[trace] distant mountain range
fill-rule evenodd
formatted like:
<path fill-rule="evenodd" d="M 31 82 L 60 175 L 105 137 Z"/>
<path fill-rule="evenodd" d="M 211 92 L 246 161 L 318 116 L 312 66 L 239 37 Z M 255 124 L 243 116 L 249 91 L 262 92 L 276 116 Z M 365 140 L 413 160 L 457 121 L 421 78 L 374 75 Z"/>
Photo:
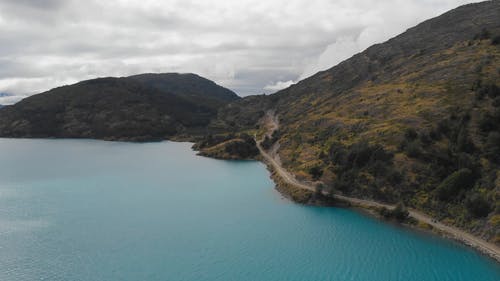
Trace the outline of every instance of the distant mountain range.
<path fill-rule="evenodd" d="M 245 144 L 245 156 L 253 153 L 250 135 L 264 133 L 259 121 L 267 111 L 278 115 L 280 128 L 268 143 L 279 142 L 279 154 L 282 164 L 300 180 L 321 183 L 323 187 L 342 194 L 392 203 L 401 202 L 500 245 L 500 1 L 487 1 L 463 6 L 427 21 L 384 43 L 375 45 L 332 68 L 318 73 L 275 94 L 240 98 L 232 92 L 194 74 L 148 74 L 123 78 L 101 78 L 58 88 L 25 99 L 0 111 L 0 136 L 17 137 L 80 137 L 119 140 L 152 140 L 184 137 L 196 141 L 204 137 L 199 146 L 224 158 L 228 152 L 239 151 L 238 144 Z"/>

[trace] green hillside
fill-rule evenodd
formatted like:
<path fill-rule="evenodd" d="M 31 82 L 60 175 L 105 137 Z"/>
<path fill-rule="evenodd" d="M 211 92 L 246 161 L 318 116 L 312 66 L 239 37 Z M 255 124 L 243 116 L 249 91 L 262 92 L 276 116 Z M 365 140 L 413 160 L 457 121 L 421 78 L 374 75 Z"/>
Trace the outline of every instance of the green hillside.
<path fill-rule="evenodd" d="M 192 74 L 146 74 L 121 78 L 102 78 L 85 81 L 73 85 L 56 88 L 44 93 L 29 97 L 11 106 L 7 106 L 0 111 L 0 137 L 53 137 L 76 138 L 93 138 L 113 140 L 129 140 L 134 141 L 157 140 L 185 135 L 199 134 L 217 113 L 218 108 L 239 98 L 236 94 L 202 77 Z"/>
<path fill-rule="evenodd" d="M 319 73 L 273 95 L 245 98 L 220 109 L 218 118 L 211 123 L 214 130 L 225 126 L 229 130 L 253 130 L 266 110 L 274 109 L 279 118 L 280 130 L 276 140 L 280 143 L 279 155 L 284 166 L 303 181 L 321 181 L 326 187 L 334 192 L 391 203 L 401 202 L 499 243 L 500 237 L 500 1 L 492 1 L 463 6 L 421 24 L 382 44 L 375 45 L 330 69 Z"/>

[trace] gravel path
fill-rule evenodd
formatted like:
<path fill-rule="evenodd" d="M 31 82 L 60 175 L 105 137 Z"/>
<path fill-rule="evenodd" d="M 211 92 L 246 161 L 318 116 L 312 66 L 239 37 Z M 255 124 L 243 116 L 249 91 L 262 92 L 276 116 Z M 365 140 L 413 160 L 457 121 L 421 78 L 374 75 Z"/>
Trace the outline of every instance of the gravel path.
<path fill-rule="evenodd" d="M 500 263 L 500 247 L 481 239 L 455 227 L 444 224 L 423 213 L 413 209 L 409 209 L 409 215 L 418 221 L 426 223 L 430 225 L 434 228 L 442 232 L 446 235 L 463 243 L 477 249 L 483 253 L 489 255 Z M 283 180 L 290 184 L 300 188 L 315 192 L 316 188 L 313 186 L 299 181 L 290 173 L 282 167 L 277 151 L 279 147 L 278 143 L 274 144 L 269 150 L 271 153 L 266 152 L 261 146 L 259 141 L 256 140 L 257 146 L 267 165 L 271 165 Z M 370 200 L 355 198 L 336 194 L 332 194 L 334 198 L 345 201 L 357 206 L 364 207 L 384 207 L 390 209 L 394 208 L 395 206 Z M 270 137 L 274 131 L 279 128 L 278 118 L 273 111 L 268 111 L 263 119 L 263 123 L 267 130 L 267 135 Z M 324 191 L 323 192 L 324 195 L 332 196 Z"/>

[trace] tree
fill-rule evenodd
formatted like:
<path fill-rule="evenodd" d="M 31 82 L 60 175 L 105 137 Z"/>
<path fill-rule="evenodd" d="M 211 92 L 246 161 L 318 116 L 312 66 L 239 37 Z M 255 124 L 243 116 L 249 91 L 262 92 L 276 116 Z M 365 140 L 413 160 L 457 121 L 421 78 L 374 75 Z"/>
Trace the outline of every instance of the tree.
<path fill-rule="evenodd" d="M 483 28 L 480 33 L 475 35 L 473 39 L 476 40 L 482 40 L 489 39 L 491 37 L 491 33 L 485 28 Z"/>
<path fill-rule="evenodd" d="M 492 42 L 492 45 L 499 45 L 500 43 L 500 35 L 498 37 L 497 35 L 494 39 L 493 37 L 491 44 Z"/>
<path fill-rule="evenodd" d="M 318 166 L 314 166 L 309 169 L 309 173 L 312 177 L 314 180 L 318 180 L 323 174 L 323 170 Z"/>
<path fill-rule="evenodd" d="M 479 193 L 475 192 L 468 194 L 465 200 L 465 205 L 468 211 L 475 217 L 486 217 L 491 211 L 491 206 L 489 202 Z"/>
<path fill-rule="evenodd" d="M 379 211 L 380 215 L 387 219 L 394 219 L 400 222 L 403 222 L 407 220 L 409 216 L 409 212 L 406 208 L 402 202 L 401 202 L 396 205 L 396 207 L 391 210 L 387 209 L 386 207 L 382 207 Z"/>
<path fill-rule="evenodd" d="M 493 162 L 500 163 L 500 133 L 498 132 L 490 132 L 487 138 L 484 150 L 485 150 L 485 154 L 488 159 Z"/>
<path fill-rule="evenodd" d="M 316 193 L 320 195 L 322 194 L 325 189 L 325 185 L 324 187 L 323 183 L 319 183 L 315 185 L 315 193 Z"/>
<path fill-rule="evenodd" d="M 412 141 L 416 139 L 418 136 L 418 135 L 417 131 L 413 128 L 407 128 L 404 135 L 405 137 L 405 139 L 409 140 L 407 141 Z"/>
<path fill-rule="evenodd" d="M 473 185 L 475 181 L 474 175 L 470 169 L 466 168 L 454 172 L 441 182 L 441 184 L 436 188 L 436 192 L 437 196 L 440 200 L 448 200 L 453 198 L 457 195 L 463 190 L 470 189 Z"/>
<path fill-rule="evenodd" d="M 392 211 L 392 216 L 397 220 L 401 222 L 405 221 L 409 216 L 409 212 L 406 208 L 403 203 L 398 203 L 394 209 Z"/>

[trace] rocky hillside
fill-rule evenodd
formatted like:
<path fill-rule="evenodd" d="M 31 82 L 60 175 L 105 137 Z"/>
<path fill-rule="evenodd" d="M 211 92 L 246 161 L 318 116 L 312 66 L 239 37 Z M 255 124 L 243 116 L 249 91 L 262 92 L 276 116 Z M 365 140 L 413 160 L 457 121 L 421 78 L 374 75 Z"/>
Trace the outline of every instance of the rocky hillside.
<path fill-rule="evenodd" d="M 279 154 L 284 166 L 304 181 L 320 181 L 328 188 L 339 193 L 393 203 L 401 202 L 500 243 L 500 0 L 463 6 L 427 21 L 384 43 L 375 45 L 330 69 L 319 73 L 271 96 L 258 96 L 237 101 L 221 109 L 217 119 L 211 123 L 214 128 L 226 127 L 230 130 L 252 130 L 266 110 L 274 109 L 278 115 L 281 126 L 276 138 L 280 144 Z"/>
<path fill-rule="evenodd" d="M 122 78 L 102 78 L 85 81 L 73 85 L 60 87 L 25 99 L 12 106 L 5 106 L 0 112 L 0 137 L 46 137 L 89 138 L 138 141 L 162 139 L 179 135 L 203 132 L 204 128 L 216 114 L 219 107 L 239 98 L 236 94 L 206 79 L 193 74 L 145 74 Z"/>

